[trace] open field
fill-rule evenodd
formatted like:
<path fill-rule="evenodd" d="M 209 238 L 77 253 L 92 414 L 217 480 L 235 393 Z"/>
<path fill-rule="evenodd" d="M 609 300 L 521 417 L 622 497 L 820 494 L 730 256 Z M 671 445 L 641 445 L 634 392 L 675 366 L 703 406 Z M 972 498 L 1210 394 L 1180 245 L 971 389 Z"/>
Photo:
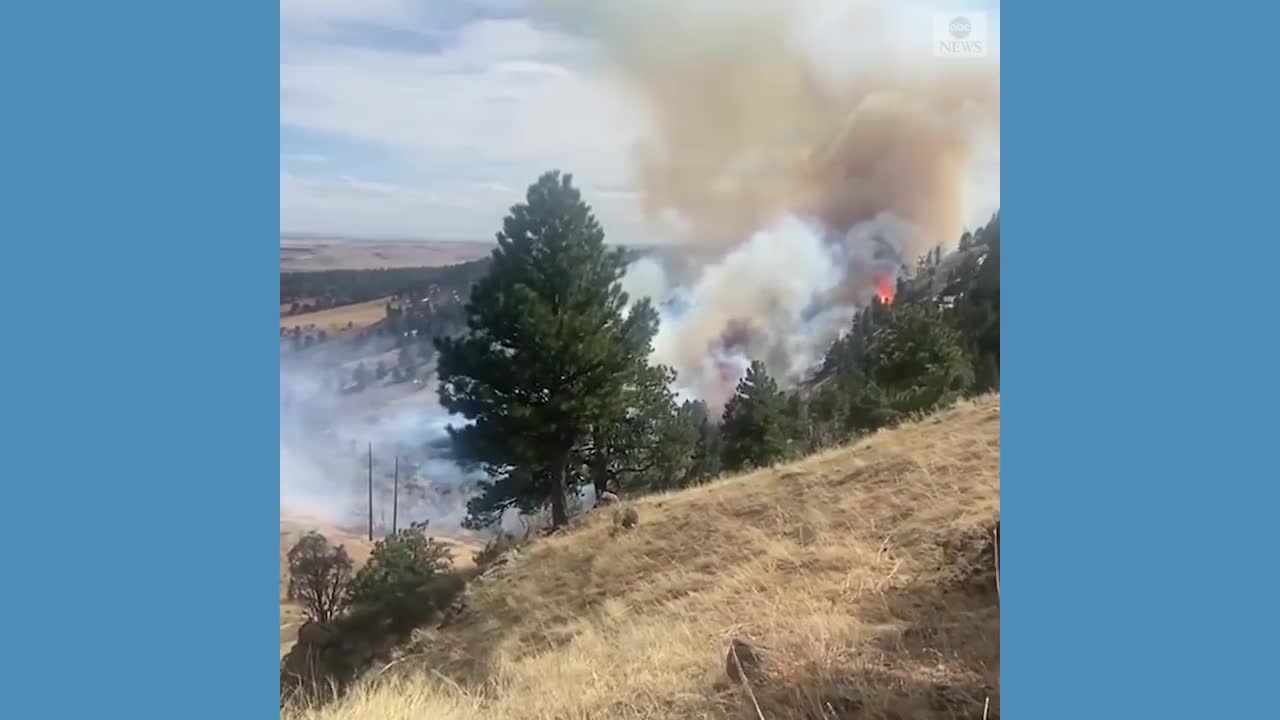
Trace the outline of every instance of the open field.
<path fill-rule="evenodd" d="M 285 236 L 281 238 L 281 272 L 314 271 L 345 269 L 368 269 L 402 267 L 429 267 L 451 265 L 486 257 L 494 246 L 488 242 L 384 240 Z"/>
<path fill-rule="evenodd" d="M 314 530 L 325 536 L 332 544 L 344 546 L 351 558 L 357 570 L 368 560 L 374 544 L 368 540 L 367 535 L 337 528 L 322 521 L 295 515 L 282 516 L 280 532 L 280 611 L 281 619 L 280 654 L 283 659 L 296 640 L 297 631 L 305 619 L 301 608 L 286 599 L 288 583 L 288 567 L 287 552 L 308 532 Z M 482 546 L 445 537 L 433 536 L 440 541 L 452 547 L 455 567 L 466 568 L 473 565 L 472 557 Z"/>
<path fill-rule="evenodd" d="M 354 330 L 377 323 L 386 317 L 385 306 L 389 298 L 381 298 L 366 302 L 340 306 L 317 311 L 289 316 L 281 316 L 280 323 L 281 328 L 306 327 L 313 325 L 318 329 L 329 331 L 344 330 L 350 322 Z M 282 311 L 288 307 L 282 306 Z"/>
<path fill-rule="evenodd" d="M 992 396 L 794 463 L 626 503 L 638 512 L 639 525 L 628 531 L 615 526 L 611 510 L 590 511 L 565 532 L 537 540 L 471 584 L 463 612 L 439 627 L 421 628 L 395 668 L 327 707 L 286 709 L 285 720 L 480 720 L 545 720 L 605 718 L 612 720 L 782 720 L 999 718 L 1000 690 L 998 557 L 1000 397 Z M 730 639 L 743 639 L 763 660 L 750 685 L 737 685 L 725 674 Z"/>

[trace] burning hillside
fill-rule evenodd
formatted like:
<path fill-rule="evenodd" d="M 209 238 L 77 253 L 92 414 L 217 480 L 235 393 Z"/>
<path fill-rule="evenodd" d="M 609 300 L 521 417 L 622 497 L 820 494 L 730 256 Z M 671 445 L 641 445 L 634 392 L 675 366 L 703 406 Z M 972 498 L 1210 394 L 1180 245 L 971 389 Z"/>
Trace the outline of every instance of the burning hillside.
<path fill-rule="evenodd" d="M 679 370 L 684 391 L 717 404 L 724 396 L 724 373 L 761 358 L 780 379 L 794 381 L 804 376 L 857 310 L 873 300 L 891 301 L 901 267 L 934 245 L 954 243 L 964 224 L 969 169 L 999 129 L 999 73 L 997 64 L 940 61 L 918 50 L 929 19 L 907 8 L 862 2 L 715 2 L 692 4 L 670 0 L 610 4 L 549 0 L 545 4 L 559 21 L 598 40 L 616 82 L 641 102 L 649 117 L 649 133 L 635 151 L 634 170 L 646 209 L 657 224 L 700 260 L 691 273 L 654 259 L 641 260 L 627 277 L 628 291 L 664 301 L 663 324 L 654 359 Z"/>

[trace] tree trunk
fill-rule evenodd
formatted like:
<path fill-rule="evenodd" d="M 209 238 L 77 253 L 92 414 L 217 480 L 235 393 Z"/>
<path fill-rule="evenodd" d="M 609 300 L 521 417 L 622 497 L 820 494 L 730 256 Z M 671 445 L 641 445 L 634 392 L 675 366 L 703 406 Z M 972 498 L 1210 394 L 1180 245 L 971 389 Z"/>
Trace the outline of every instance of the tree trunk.
<path fill-rule="evenodd" d="M 552 490 L 551 494 L 552 514 L 552 524 L 554 530 L 567 525 L 566 495 L 567 473 L 569 461 L 569 454 L 565 453 L 558 462 L 552 474 Z"/>
<path fill-rule="evenodd" d="M 604 492 L 608 491 L 608 460 L 604 446 L 598 446 L 595 450 L 592 462 L 592 480 L 597 501 Z"/>

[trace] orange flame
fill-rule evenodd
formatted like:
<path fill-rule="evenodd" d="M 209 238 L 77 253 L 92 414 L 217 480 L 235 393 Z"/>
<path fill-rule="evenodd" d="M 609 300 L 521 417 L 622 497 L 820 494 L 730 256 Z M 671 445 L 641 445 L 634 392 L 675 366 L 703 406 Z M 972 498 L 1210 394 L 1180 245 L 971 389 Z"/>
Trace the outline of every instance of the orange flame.
<path fill-rule="evenodd" d="M 888 304 L 892 303 L 896 289 L 894 285 L 891 281 L 888 276 L 882 275 L 878 277 L 877 286 L 877 295 L 878 301 L 882 304 Z"/>

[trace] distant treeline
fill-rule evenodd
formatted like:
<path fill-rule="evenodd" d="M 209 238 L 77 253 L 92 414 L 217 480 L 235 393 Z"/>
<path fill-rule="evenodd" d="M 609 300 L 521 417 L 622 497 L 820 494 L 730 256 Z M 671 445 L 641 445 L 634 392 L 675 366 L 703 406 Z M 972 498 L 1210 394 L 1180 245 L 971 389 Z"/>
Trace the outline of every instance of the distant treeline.
<path fill-rule="evenodd" d="M 364 302 L 390 296 L 409 296 L 441 289 L 464 291 L 487 271 L 489 259 L 483 259 L 449 266 L 350 270 L 336 270 L 309 272 L 282 272 L 280 277 L 281 305 L 299 305 L 295 312 L 312 311 L 338 306 Z"/>

